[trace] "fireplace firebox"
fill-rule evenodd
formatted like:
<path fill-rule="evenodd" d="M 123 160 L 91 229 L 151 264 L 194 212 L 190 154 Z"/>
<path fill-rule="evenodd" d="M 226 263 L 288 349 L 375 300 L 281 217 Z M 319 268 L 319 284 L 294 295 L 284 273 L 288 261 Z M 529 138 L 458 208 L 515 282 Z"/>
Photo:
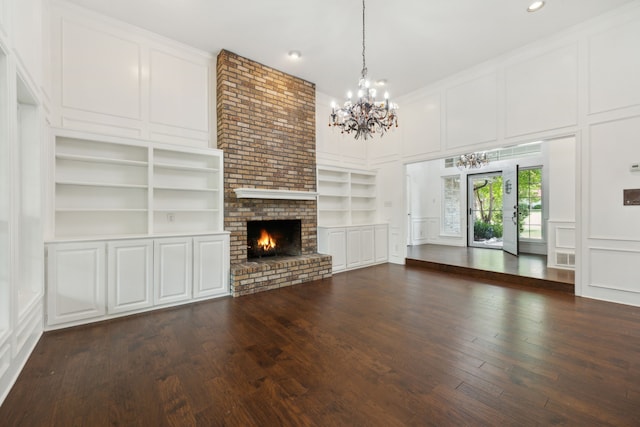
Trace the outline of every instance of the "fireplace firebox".
<path fill-rule="evenodd" d="M 301 220 L 268 220 L 266 221 L 247 221 L 247 260 L 254 260 L 266 257 L 289 256 L 297 256 L 301 255 Z"/>

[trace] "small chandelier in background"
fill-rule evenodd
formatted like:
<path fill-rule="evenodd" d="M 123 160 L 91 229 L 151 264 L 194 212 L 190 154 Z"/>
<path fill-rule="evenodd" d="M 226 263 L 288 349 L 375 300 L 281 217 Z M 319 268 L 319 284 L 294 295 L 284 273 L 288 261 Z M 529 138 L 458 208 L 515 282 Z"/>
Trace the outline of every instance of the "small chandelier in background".
<path fill-rule="evenodd" d="M 456 161 L 456 165 L 459 170 L 464 170 L 480 168 L 488 164 L 489 160 L 486 152 L 478 152 L 474 153 L 464 154 L 458 157 Z"/>
<path fill-rule="evenodd" d="M 367 71 L 365 56 L 365 0 L 362 1 L 362 58 L 363 66 L 359 82 L 356 103 L 352 102 L 352 92 L 347 93 L 347 101 L 340 107 L 333 103 L 329 126 L 339 127 L 342 133 L 355 133 L 355 140 L 361 138 L 365 140 L 372 137 L 377 133 L 383 136 L 386 131 L 393 127 L 397 127 L 397 105 L 389 101 L 388 93 L 384 93 L 384 101 L 376 102 L 376 89 L 370 87 L 370 83 L 367 77 Z"/>

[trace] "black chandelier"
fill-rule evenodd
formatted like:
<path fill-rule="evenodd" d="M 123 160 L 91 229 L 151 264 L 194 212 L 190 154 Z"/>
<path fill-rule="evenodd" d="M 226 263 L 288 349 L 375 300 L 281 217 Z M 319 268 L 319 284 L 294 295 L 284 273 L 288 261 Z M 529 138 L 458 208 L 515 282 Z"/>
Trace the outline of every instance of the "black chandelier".
<path fill-rule="evenodd" d="M 373 137 L 377 133 L 383 136 L 385 132 L 393 127 L 397 127 L 397 105 L 389 101 L 388 92 L 384 93 L 384 101 L 376 101 L 377 90 L 372 88 L 367 77 L 367 71 L 365 56 L 365 0 L 362 4 L 362 61 L 363 65 L 359 82 L 356 102 L 352 102 L 352 93 L 348 92 L 346 101 L 341 108 L 333 102 L 329 126 L 339 127 L 342 133 L 350 134 L 354 131 L 356 140 L 360 138 L 366 140 Z"/>

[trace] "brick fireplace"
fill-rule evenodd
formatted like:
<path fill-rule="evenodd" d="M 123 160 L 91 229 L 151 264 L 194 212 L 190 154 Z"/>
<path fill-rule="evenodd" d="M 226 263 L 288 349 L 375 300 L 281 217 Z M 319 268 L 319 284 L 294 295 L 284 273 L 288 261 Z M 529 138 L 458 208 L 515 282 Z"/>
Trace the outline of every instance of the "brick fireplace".
<path fill-rule="evenodd" d="M 217 57 L 217 129 L 218 147 L 224 151 L 224 170 L 225 230 L 230 231 L 231 290 L 234 297 L 319 279 L 331 276 L 331 256 L 317 254 L 317 200 L 301 200 L 295 197 L 288 198 L 287 193 L 303 194 L 316 192 L 315 129 L 315 85 L 224 50 Z M 247 261 L 247 221 L 300 220 L 300 255 L 253 261 Z M 253 188 L 261 190 L 274 190 L 285 194 L 276 199 L 271 196 L 246 198 L 237 197 L 236 190 L 242 188 Z"/>

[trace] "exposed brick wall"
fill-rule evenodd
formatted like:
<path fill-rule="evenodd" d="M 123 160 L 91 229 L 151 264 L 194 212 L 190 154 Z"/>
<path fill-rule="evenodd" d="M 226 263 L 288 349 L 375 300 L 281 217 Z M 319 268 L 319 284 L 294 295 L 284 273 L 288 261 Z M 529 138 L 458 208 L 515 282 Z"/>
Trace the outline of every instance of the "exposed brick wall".
<path fill-rule="evenodd" d="M 236 265 L 231 267 L 231 292 L 234 297 L 295 285 L 310 281 L 319 280 L 332 276 L 332 260 L 330 255 L 315 254 L 292 258 L 261 262 L 250 262 Z"/>
<path fill-rule="evenodd" d="M 225 230 L 230 232 L 231 266 L 246 262 L 246 220 L 288 219 L 301 219 L 302 255 L 311 255 L 317 253 L 317 201 L 238 199 L 233 190 L 237 188 L 254 188 L 316 192 L 315 92 L 314 84 L 223 50 L 219 54 L 217 60 L 217 133 L 218 147 L 224 151 L 224 170 Z"/>

